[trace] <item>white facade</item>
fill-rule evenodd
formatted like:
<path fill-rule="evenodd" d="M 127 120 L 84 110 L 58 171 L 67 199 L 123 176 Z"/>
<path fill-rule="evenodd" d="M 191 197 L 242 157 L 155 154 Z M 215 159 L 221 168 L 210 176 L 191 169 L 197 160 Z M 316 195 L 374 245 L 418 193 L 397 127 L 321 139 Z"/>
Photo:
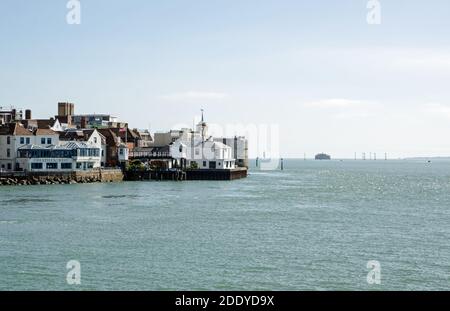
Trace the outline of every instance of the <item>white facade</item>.
<path fill-rule="evenodd" d="M 127 146 L 123 143 L 121 143 L 118 148 L 118 158 L 119 162 L 125 162 L 129 160 L 129 150 Z"/>
<path fill-rule="evenodd" d="M 19 148 L 26 145 L 49 146 L 59 144 L 59 134 L 50 130 L 43 130 L 39 129 L 32 131 L 19 126 L 18 124 L 15 129 L 11 128 L 12 132 L 4 132 L 0 137 L 0 171 L 13 171 L 21 169 L 17 165 L 17 152 Z"/>
<path fill-rule="evenodd" d="M 60 146 L 50 146 L 46 147 L 31 145 L 21 147 L 18 152 L 17 163 L 21 170 L 28 172 L 59 172 L 81 170 L 89 170 L 91 169 L 100 168 L 101 160 L 100 149 L 93 145 L 82 142 L 69 142 Z"/>
<path fill-rule="evenodd" d="M 13 141 L 12 136 L 6 136 L 0 135 L 0 172 L 9 171 L 10 171 L 14 170 L 15 166 L 15 157 L 16 153 L 15 152 L 15 141 Z"/>
<path fill-rule="evenodd" d="M 58 119 L 56 119 L 54 124 L 53 125 L 50 129 L 56 132 L 61 132 L 65 130 L 65 127 L 60 123 Z"/>
<path fill-rule="evenodd" d="M 188 167 L 195 163 L 198 169 L 235 169 L 235 160 L 232 153 L 232 148 L 220 142 L 214 141 L 212 137 L 208 137 L 207 124 L 203 121 L 197 125 L 197 131 L 193 132 L 189 130 L 182 131 L 180 138 L 170 145 L 170 154 L 175 159 L 186 159 Z"/>
<path fill-rule="evenodd" d="M 224 144 L 231 147 L 232 151 L 233 158 L 236 160 L 236 165 L 240 167 L 247 167 L 247 169 L 249 165 L 248 158 L 248 141 L 245 137 L 241 136 L 236 136 L 238 137 L 228 138 L 214 138 L 214 141 L 218 142 L 222 142 Z"/>
<path fill-rule="evenodd" d="M 81 141 L 85 142 L 90 145 L 101 150 L 101 166 L 104 167 L 106 162 L 106 155 L 107 149 L 106 140 L 103 135 L 99 133 L 97 129 L 80 129 L 82 130 L 76 129 L 69 129 L 64 132 L 67 133 L 75 133 L 79 134 L 75 136 L 82 137 L 77 139 L 72 140 L 60 140 L 61 146 L 69 141 Z M 88 136 L 84 134 L 87 132 L 91 134 L 87 139 L 84 137 Z M 69 139 L 73 136 L 68 135 Z"/>

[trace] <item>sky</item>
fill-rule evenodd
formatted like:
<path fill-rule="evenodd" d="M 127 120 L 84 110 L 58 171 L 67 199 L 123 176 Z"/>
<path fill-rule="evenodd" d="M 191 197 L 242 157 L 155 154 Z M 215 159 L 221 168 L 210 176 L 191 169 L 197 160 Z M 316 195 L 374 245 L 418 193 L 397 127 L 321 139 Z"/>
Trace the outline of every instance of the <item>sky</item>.
<path fill-rule="evenodd" d="M 286 157 L 311 157 L 320 152 L 326 152 L 337 158 L 354 158 L 354 153 L 373 152 L 382 158 L 386 152 L 390 158 L 421 156 L 450 156 L 450 2 L 446 0 L 381 0 L 381 25 L 367 24 L 368 0 L 193 0 L 189 1 L 173 0 L 81 0 L 81 24 L 67 24 L 68 0 L 0 0 L 0 106 L 13 106 L 32 109 L 34 117 L 44 118 L 56 115 L 58 101 L 74 102 L 78 113 L 110 113 L 138 128 L 149 128 L 152 132 L 190 126 L 203 108 L 214 133 L 230 135 L 251 133 L 251 157 L 265 152 Z"/>

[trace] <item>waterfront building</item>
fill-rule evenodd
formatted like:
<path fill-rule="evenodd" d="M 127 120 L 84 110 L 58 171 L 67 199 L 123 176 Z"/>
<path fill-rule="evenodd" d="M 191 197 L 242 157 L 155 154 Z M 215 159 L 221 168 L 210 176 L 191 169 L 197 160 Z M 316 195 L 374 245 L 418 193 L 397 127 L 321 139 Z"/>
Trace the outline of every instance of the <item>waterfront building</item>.
<path fill-rule="evenodd" d="M 60 141 L 63 142 L 73 141 L 84 142 L 97 148 L 101 150 L 101 166 L 104 167 L 107 162 L 106 156 L 107 152 L 107 147 L 106 138 L 96 129 L 68 129 L 60 134 Z"/>
<path fill-rule="evenodd" d="M 150 167 L 154 163 L 158 162 L 158 167 L 169 168 L 184 168 L 188 167 L 203 170 L 213 169 L 216 170 L 230 170 L 236 168 L 235 159 L 233 156 L 233 149 L 229 146 L 223 143 L 223 139 L 218 140 L 208 134 L 208 125 L 204 120 L 202 115 L 202 120 L 197 124 L 195 130 L 187 128 L 165 132 L 155 133 L 153 141 L 148 148 L 135 148 L 132 152 L 132 158 L 137 159 L 150 159 Z"/>
<path fill-rule="evenodd" d="M 97 131 L 105 137 L 106 144 L 105 149 L 106 150 L 105 165 L 107 167 L 117 167 L 124 163 L 123 162 L 128 160 L 129 155 L 129 151 L 134 149 L 139 138 L 136 134 L 128 128 L 107 128 L 101 129 L 101 128 Z"/>
<path fill-rule="evenodd" d="M 25 128 L 19 121 L 14 123 L 10 123 L 0 127 L 0 170 L 5 171 L 14 171 L 21 170 L 17 163 L 17 152 L 19 148 L 25 145 L 50 146 L 59 144 L 59 134 L 51 129 L 31 129 Z"/>
<path fill-rule="evenodd" d="M 188 168 L 189 167 L 200 169 L 234 169 L 236 160 L 233 156 L 232 148 L 224 143 L 215 140 L 208 132 L 208 126 L 204 119 L 202 112 L 202 118 L 196 127 L 196 132 L 188 129 L 181 130 L 178 134 L 180 136 L 170 146 L 170 150 L 171 156 L 179 161 L 186 159 Z"/>
<path fill-rule="evenodd" d="M 100 149 L 90 144 L 83 142 L 77 142 L 73 141 L 61 145 L 41 146 L 32 144 L 23 146 L 18 149 L 17 159 L 17 163 L 19 170 L 29 172 L 61 172 L 79 170 L 89 170 L 99 168 L 101 167 L 101 158 Z"/>
<path fill-rule="evenodd" d="M 244 167 L 248 168 L 249 166 L 248 153 L 248 141 L 245 137 L 241 136 L 236 136 L 233 138 L 214 138 L 214 141 L 219 142 L 221 142 L 226 145 L 231 147 L 231 151 L 234 159 L 236 159 L 236 166 L 240 167 Z"/>
<path fill-rule="evenodd" d="M 183 158 L 187 160 L 187 166 L 200 169 L 235 169 L 235 160 L 232 155 L 232 148 L 220 142 L 216 142 L 211 139 L 203 141 L 194 138 L 193 140 L 185 140 L 179 139 L 170 146 L 170 153 L 172 157 L 180 162 Z"/>
<path fill-rule="evenodd" d="M 126 163 L 129 159 L 129 149 L 126 144 L 122 143 L 120 143 L 118 147 L 118 162 L 121 164 Z"/>

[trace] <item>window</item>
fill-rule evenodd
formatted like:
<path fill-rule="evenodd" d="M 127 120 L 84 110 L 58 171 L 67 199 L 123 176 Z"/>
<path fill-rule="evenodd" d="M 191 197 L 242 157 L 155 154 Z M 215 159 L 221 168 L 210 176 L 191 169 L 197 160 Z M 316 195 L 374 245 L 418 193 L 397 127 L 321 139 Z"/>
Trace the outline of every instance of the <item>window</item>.
<path fill-rule="evenodd" d="M 81 169 L 82 163 L 76 163 L 76 169 Z"/>
<path fill-rule="evenodd" d="M 8 158 L 11 157 L 11 150 L 9 149 L 7 149 L 7 156 Z"/>
<path fill-rule="evenodd" d="M 210 161 L 209 164 L 209 168 L 212 169 L 216 169 L 216 162 L 214 161 Z"/>
<path fill-rule="evenodd" d="M 120 149 L 119 150 L 119 154 L 122 155 L 123 155 L 124 151 L 122 148 Z"/>
<path fill-rule="evenodd" d="M 30 138 L 26 138 L 26 144 L 30 144 Z"/>
<path fill-rule="evenodd" d="M 9 136 L 7 136 L 7 143 L 8 145 L 11 144 L 11 137 Z"/>
<path fill-rule="evenodd" d="M 25 144 L 25 140 L 24 137 L 20 137 L 20 143 L 21 145 Z"/>
<path fill-rule="evenodd" d="M 45 138 L 41 138 L 41 144 L 44 145 L 45 145 L 45 141 L 46 143 Z"/>
<path fill-rule="evenodd" d="M 61 163 L 61 169 L 72 169 L 72 163 Z"/>
<path fill-rule="evenodd" d="M 7 165 L 7 169 L 10 170 L 12 169 L 12 167 L 11 163 L 8 163 Z"/>
<path fill-rule="evenodd" d="M 203 167 L 206 167 L 207 166 L 207 162 L 205 161 L 203 161 Z"/>
<path fill-rule="evenodd" d="M 94 137 L 94 143 L 97 144 L 97 137 Z"/>
<path fill-rule="evenodd" d="M 43 168 L 43 164 L 41 163 L 31 163 L 31 169 L 41 169 Z"/>
<path fill-rule="evenodd" d="M 50 145 L 52 144 L 52 139 L 51 138 L 47 138 L 47 144 Z"/>
<path fill-rule="evenodd" d="M 56 163 L 47 163 L 46 166 L 47 169 L 56 169 L 58 168 L 58 164 Z"/>

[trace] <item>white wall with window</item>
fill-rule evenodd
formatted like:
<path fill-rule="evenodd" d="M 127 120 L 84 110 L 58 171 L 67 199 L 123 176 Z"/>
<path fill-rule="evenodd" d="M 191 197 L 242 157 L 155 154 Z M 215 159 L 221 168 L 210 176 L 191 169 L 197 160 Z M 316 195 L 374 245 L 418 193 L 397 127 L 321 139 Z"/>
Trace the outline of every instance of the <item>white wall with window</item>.
<path fill-rule="evenodd" d="M 70 142 L 60 146 L 43 146 L 29 145 L 19 148 L 18 152 L 17 163 L 21 170 L 32 172 L 47 172 L 62 171 L 85 170 L 100 168 L 101 164 L 101 150 L 92 145 L 81 142 Z"/>

